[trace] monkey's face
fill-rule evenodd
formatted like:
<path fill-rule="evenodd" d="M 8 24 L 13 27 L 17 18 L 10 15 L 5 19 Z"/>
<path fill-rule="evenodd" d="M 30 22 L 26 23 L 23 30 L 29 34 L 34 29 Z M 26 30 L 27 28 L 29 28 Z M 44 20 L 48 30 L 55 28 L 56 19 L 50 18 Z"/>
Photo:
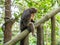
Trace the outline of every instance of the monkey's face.
<path fill-rule="evenodd" d="M 35 20 L 34 19 L 35 16 L 33 12 L 31 15 L 31 20 Z"/>

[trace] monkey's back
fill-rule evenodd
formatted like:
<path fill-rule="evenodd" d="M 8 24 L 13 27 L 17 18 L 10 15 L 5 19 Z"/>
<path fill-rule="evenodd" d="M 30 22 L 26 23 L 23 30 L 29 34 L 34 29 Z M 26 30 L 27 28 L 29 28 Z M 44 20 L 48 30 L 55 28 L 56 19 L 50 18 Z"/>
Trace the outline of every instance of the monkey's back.
<path fill-rule="evenodd" d="M 27 25 L 30 21 L 31 15 L 29 11 L 30 10 L 25 10 L 22 15 L 21 18 L 20 23 L 20 27 L 21 31 L 25 30 L 27 27 Z"/>

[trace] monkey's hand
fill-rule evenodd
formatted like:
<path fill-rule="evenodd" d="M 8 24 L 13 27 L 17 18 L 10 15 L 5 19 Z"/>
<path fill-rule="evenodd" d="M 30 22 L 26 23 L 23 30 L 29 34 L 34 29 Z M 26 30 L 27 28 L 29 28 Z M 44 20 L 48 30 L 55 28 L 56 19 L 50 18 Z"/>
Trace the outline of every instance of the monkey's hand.
<path fill-rule="evenodd" d="M 34 19 L 33 21 L 32 19 L 31 22 L 35 23 Z"/>

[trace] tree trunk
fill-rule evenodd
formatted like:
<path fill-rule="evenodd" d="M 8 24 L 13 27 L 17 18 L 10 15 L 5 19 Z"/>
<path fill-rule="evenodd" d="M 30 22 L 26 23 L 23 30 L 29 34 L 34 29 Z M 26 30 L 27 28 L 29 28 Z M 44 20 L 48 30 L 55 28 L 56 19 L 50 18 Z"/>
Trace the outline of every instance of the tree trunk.
<path fill-rule="evenodd" d="M 41 23 L 41 25 L 37 27 L 37 45 L 44 45 L 44 36 L 43 29 L 43 25 Z"/>
<path fill-rule="evenodd" d="M 4 43 L 9 42 L 7 41 L 11 40 L 12 33 L 11 32 L 11 28 L 12 26 L 10 22 L 6 24 L 5 25 L 4 36 Z M 10 17 L 11 19 L 11 0 L 5 0 L 5 24 Z"/>
<path fill-rule="evenodd" d="M 28 34 L 25 38 L 20 41 L 20 45 L 29 45 L 29 36 Z"/>
<path fill-rule="evenodd" d="M 51 19 L 51 45 L 56 45 L 56 40 L 55 29 L 55 18 L 54 15 Z"/>

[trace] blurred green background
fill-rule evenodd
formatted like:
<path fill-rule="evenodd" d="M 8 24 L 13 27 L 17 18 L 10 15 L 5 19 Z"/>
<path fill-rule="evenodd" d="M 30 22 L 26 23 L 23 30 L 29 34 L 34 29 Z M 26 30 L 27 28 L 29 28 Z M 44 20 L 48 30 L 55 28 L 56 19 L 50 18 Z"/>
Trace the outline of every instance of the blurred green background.
<path fill-rule="evenodd" d="M 41 17 L 42 17 L 53 9 L 55 9 L 58 8 L 60 6 L 60 3 L 59 4 L 60 0 L 11 0 L 11 15 L 12 15 L 12 18 L 15 18 L 16 17 L 19 18 L 18 21 L 15 22 L 12 28 L 12 34 L 13 34 L 13 38 L 20 30 L 19 30 L 19 26 L 16 25 L 19 25 L 19 22 L 20 22 L 20 17 L 21 15 L 20 14 L 23 12 L 25 9 L 33 7 L 36 8 L 39 11 L 36 13 L 36 15 L 35 15 L 35 22 L 38 21 L 41 19 Z M 5 11 L 5 6 L 4 6 L 5 0 L 0 0 L 0 45 L 3 45 L 3 38 L 4 38 L 3 32 L 1 27 L 3 25 L 4 22 L 5 12 L 4 11 Z M 44 45 L 51 45 L 51 23 L 50 20 L 46 22 L 46 23 L 44 23 Z M 55 16 L 56 17 L 56 42 L 57 42 L 57 45 L 60 45 L 60 13 L 59 13 Z M 30 45 L 36 45 L 37 39 L 31 35 L 31 33 L 29 38 Z M 19 43 L 15 44 L 18 45 Z M 19 17 L 17 17 L 18 15 Z M 19 15 L 20 15 L 20 16 Z"/>

